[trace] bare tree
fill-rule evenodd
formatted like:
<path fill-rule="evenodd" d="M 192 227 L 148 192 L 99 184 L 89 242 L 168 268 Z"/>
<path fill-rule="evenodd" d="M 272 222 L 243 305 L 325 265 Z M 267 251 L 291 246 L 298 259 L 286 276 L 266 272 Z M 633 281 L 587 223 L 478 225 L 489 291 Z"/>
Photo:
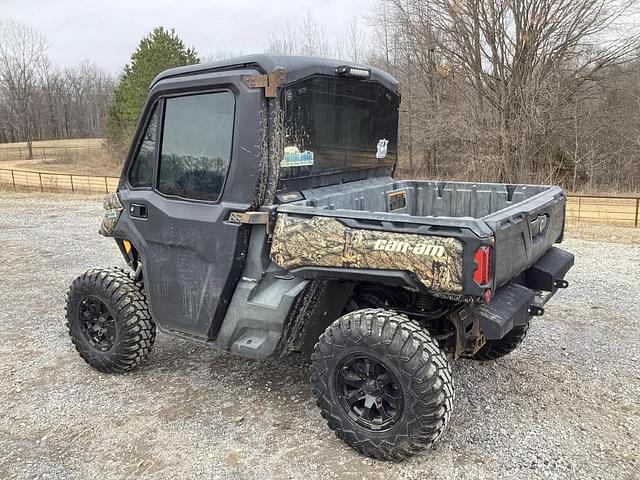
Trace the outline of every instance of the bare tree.
<path fill-rule="evenodd" d="M 23 141 L 27 143 L 29 159 L 33 156 L 33 140 L 48 139 L 97 137 L 102 135 L 114 88 L 114 79 L 98 66 L 85 62 L 75 67 L 66 68 L 61 70 L 50 64 L 46 55 L 46 43 L 42 36 L 28 27 L 12 20 L 0 22 L 0 141 L 7 142 Z"/>
<path fill-rule="evenodd" d="M 239 50 L 238 51 L 232 50 L 217 49 L 213 53 L 206 55 L 200 55 L 201 63 L 207 63 L 231 58 L 241 56 L 245 54 L 243 51 Z"/>
<path fill-rule="evenodd" d="M 363 63 L 367 58 L 371 56 L 371 50 L 368 39 L 368 33 L 361 25 L 357 17 L 354 17 L 348 27 L 344 36 L 340 37 L 336 40 L 336 52 L 338 57 L 346 60 L 350 60 L 356 63 Z"/>
<path fill-rule="evenodd" d="M 36 128 L 35 100 L 38 94 L 39 75 L 46 60 L 46 54 L 47 46 L 44 38 L 38 32 L 23 24 L 13 20 L 1 20 L 0 25 L 0 94 L 2 101 L 6 106 L 8 118 L 19 135 L 28 143 L 28 157 L 32 159 L 32 144 Z"/>
<path fill-rule="evenodd" d="M 549 157 L 556 154 L 558 134 L 566 125 L 560 119 L 581 96 L 586 97 L 602 78 L 612 74 L 614 68 L 630 60 L 638 47 L 638 35 L 616 29 L 636 1 L 580 0 L 388 0 L 408 49 L 411 53 L 409 71 L 417 71 L 426 83 L 429 98 L 437 101 L 442 89 L 442 77 L 451 77 L 447 86 L 456 90 L 458 98 L 463 98 L 482 135 L 496 146 L 488 148 L 483 157 L 491 159 L 494 175 L 503 180 L 514 181 L 527 176 L 545 166 Z"/>
<path fill-rule="evenodd" d="M 274 34 L 270 36 L 265 47 L 266 52 L 287 55 L 300 55 L 326 57 L 330 56 L 329 43 L 325 32 L 321 25 L 319 25 L 311 13 L 308 11 L 301 24 L 286 24 L 284 31 Z"/>

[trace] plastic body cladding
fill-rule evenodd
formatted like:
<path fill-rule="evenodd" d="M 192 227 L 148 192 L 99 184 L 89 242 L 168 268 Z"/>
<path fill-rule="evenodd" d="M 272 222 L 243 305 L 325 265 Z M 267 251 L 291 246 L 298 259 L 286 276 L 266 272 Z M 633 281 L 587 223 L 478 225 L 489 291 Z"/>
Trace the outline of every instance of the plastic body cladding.
<path fill-rule="evenodd" d="M 287 270 L 310 266 L 347 268 L 355 269 L 402 270 L 412 272 L 426 289 L 431 291 L 456 294 L 463 291 L 463 244 L 455 238 L 425 235 L 421 235 L 350 228 L 334 218 L 315 216 L 309 217 L 295 216 L 284 213 L 278 215 L 274 232 L 271 256 L 276 264 Z"/>

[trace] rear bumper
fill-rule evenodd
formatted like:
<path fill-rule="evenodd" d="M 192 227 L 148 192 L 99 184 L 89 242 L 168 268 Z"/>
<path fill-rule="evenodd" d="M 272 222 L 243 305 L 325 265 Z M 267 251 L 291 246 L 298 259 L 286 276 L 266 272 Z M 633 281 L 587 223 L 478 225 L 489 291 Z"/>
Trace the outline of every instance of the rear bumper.
<path fill-rule="evenodd" d="M 482 332 L 487 340 L 495 340 L 503 338 L 513 327 L 527 324 L 532 316 L 544 314 L 543 305 L 561 288 L 566 288 L 569 284 L 563 279 L 574 263 L 574 255 L 553 246 L 531 267 L 517 278 L 501 287 L 496 291 L 492 301 L 474 308 L 471 314 L 474 320 L 478 321 Z"/>

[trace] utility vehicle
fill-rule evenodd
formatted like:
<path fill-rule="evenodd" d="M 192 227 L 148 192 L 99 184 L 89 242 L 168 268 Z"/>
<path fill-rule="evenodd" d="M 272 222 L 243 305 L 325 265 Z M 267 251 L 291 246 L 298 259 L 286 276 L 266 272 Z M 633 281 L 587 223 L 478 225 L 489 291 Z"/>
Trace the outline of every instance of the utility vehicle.
<path fill-rule="evenodd" d="M 311 384 L 320 412 L 336 435 L 359 452 L 379 459 L 400 460 L 430 447 L 443 433 L 452 412 L 454 390 L 449 361 L 462 357 L 488 361 L 508 354 L 522 342 L 533 316 L 542 315 L 545 302 L 568 283 L 563 278 L 573 264 L 573 255 L 553 246 L 563 238 L 566 195 L 559 187 L 547 186 L 392 179 L 398 153 L 397 128 L 400 99 L 395 78 L 376 68 L 327 59 L 257 55 L 167 70 L 154 79 L 115 194 L 106 197 L 101 234 L 113 237 L 131 270 L 93 269 L 76 278 L 67 295 L 66 315 L 69 331 L 78 352 L 90 365 L 103 372 L 123 372 L 138 366 L 152 348 L 157 328 L 164 332 L 254 359 L 282 356 L 311 357 Z"/>

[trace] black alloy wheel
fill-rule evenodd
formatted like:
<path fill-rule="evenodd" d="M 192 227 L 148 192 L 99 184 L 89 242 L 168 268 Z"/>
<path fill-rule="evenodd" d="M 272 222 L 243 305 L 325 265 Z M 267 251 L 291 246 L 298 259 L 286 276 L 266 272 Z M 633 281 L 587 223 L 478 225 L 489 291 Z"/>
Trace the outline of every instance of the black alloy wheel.
<path fill-rule="evenodd" d="M 113 314 L 107 306 L 99 299 L 93 296 L 89 296 L 82 301 L 78 309 L 79 322 L 81 323 L 82 332 L 90 345 L 98 351 L 105 352 L 112 348 L 116 340 L 117 331 L 115 319 Z"/>
<path fill-rule="evenodd" d="M 390 428 L 396 423 L 402 412 L 403 404 L 402 390 L 398 381 L 383 362 L 369 355 L 362 353 L 358 353 L 344 359 L 336 372 L 336 389 L 342 406 L 351 419 L 360 425 L 370 430 L 381 431 Z"/>

